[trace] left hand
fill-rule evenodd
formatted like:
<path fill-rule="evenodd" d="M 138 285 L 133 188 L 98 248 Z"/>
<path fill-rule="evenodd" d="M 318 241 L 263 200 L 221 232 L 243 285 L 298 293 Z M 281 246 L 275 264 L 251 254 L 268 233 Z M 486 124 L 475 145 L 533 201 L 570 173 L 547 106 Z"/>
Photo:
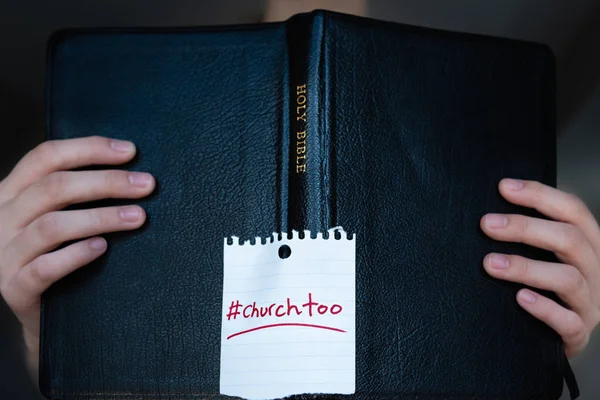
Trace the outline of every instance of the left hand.
<path fill-rule="evenodd" d="M 537 182 L 503 179 L 499 185 L 500 194 L 511 203 L 535 209 L 555 221 L 519 215 L 487 214 L 480 220 L 481 228 L 491 238 L 502 241 L 519 242 L 554 252 L 561 263 L 551 263 L 528 259 L 517 255 L 487 254 L 483 261 L 485 270 L 495 278 L 521 283 L 531 287 L 554 292 L 565 303 L 565 307 L 546 297 L 528 289 L 521 289 L 517 295 L 517 301 L 527 312 L 547 324 L 562 337 L 567 357 L 572 357 L 580 353 L 586 346 L 593 331 L 600 321 L 600 229 L 596 220 L 585 204 L 575 196 Z"/>

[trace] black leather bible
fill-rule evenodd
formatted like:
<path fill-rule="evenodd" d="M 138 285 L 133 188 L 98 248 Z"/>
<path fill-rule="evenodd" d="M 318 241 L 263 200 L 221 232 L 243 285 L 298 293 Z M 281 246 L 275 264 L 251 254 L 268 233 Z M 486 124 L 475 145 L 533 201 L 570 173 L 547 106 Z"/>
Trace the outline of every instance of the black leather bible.
<path fill-rule="evenodd" d="M 49 46 L 47 86 L 47 129 L 49 140 L 101 135 L 135 141 L 140 155 L 124 168 L 153 173 L 159 183 L 155 194 L 139 202 L 149 217 L 141 231 L 108 235 L 108 254 L 53 285 L 42 298 L 40 389 L 50 399 L 179 399 L 222 398 L 219 389 L 221 303 L 223 282 L 223 238 L 236 235 L 244 239 L 297 230 L 323 232 L 336 225 L 356 234 L 356 392 L 347 396 L 304 394 L 297 398 L 507 399 L 555 399 L 561 396 L 565 376 L 574 398 L 579 395 L 558 334 L 520 309 L 514 297 L 521 285 L 493 279 L 484 272 L 481 261 L 488 252 L 511 253 L 549 261 L 554 255 L 525 245 L 492 241 L 480 231 L 479 220 L 486 212 L 538 214 L 504 201 L 496 187 L 502 177 L 531 179 L 555 186 L 556 175 L 554 58 L 547 46 L 520 41 L 416 27 L 316 10 L 280 23 L 217 27 L 109 29 L 71 29 L 54 34 Z M 123 200 L 105 200 L 85 207 L 128 203 Z"/>

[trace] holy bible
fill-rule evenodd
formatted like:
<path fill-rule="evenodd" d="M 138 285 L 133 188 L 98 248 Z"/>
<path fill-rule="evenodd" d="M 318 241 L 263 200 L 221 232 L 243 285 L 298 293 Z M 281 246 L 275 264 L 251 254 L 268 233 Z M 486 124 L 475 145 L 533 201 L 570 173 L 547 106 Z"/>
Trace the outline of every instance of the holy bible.
<path fill-rule="evenodd" d="M 485 273 L 481 262 L 487 253 L 498 252 L 554 261 L 551 253 L 521 244 L 493 241 L 480 231 L 479 219 L 488 212 L 536 215 L 533 211 L 507 203 L 496 189 L 500 179 L 508 176 L 556 185 L 554 56 L 546 46 L 522 41 L 429 29 L 316 10 L 279 23 L 215 27 L 108 29 L 74 29 L 57 32 L 49 42 L 47 80 L 47 139 L 62 139 L 99 135 L 134 141 L 139 155 L 123 168 L 153 173 L 159 183 L 155 194 L 136 203 L 144 207 L 149 219 L 140 231 L 106 235 L 110 249 L 103 257 L 54 284 L 42 297 L 40 389 L 50 399 L 173 399 L 226 398 L 220 391 L 224 279 L 224 238 L 252 239 L 296 231 L 313 236 L 338 226 L 355 236 L 355 331 L 353 393 L 299 393 L 296 398 L 418 399 L 559 398 L 565 377 L 574 398 L 578 391 L 558 334 L 520 308 L 514 297 L 522 285 L 496 280 Z M 124 200 L 108 200 L 74 206 L 86 208 L 131 203 Z"/>

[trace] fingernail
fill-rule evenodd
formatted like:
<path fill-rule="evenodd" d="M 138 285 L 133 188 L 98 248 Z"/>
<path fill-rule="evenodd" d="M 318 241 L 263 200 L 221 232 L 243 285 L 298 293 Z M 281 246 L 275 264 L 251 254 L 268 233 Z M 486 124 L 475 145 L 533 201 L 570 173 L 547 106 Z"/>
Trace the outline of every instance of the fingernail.
<path fill-rule="evenodd" d="M 114 150 L 120 152 L 127 153 L 131 152 L 134 148 L 134 144 L 132 142 L 128 141 L 115 140 L 111 140 L 110 145 Z"/>
<path fill-rule="evenodd" d="M 525 289 L 522 289 L 518 294 L 519 297 L 525 302 L 531 304 L 535 302 L 537 298 L 537 295 L 533 292 L 529 290 Z"/>
<path fill-rule="evenodd" d="M 509 264 L 509 259 L 505 255 L 499 254 L 491 254 L 490 257 L 490 265 L 495 268 L 500 269 L 504 269 L 508 268 Z"/>
<path fill-rule="evenodd" d="M 488 214 L 485 218 L 485 226 L 489 228 L 502 228 L 506 226 L 508 222 L 508 220 L 506 216 L 499 214 Z"/>
<path fill-rule="evenodd" d="M 124 220 L 130 222 L 134 222 L 138 221 L 141 216 L 141 212 L 139 208 L 135 206 L 131 206 L 127 207 L 123 207 L 119 212 L 120 217 Z"/>
<path fill-rule="evenodd" d="M 128 177 L 130 184 L 131 184 L 138 187 L 145 188 L 149 186 L 152 180 L 152 176 L 150 174 L 146 173 L 130 173 Z"/>
<path fill-rule="evenodd" d="M 89 245 L 92 250 L 100 252 L 105 250 L 107 246 L 106 240 L 102 238 L 95 238 L 90 241 Z"/>
<path fill-rule="evenodd" d="M 507 189 L 515 191 L 522 189 L 524 187 L 524 183 L 522 180 L 512 179 L 505 179 L 504 183 Z"/>

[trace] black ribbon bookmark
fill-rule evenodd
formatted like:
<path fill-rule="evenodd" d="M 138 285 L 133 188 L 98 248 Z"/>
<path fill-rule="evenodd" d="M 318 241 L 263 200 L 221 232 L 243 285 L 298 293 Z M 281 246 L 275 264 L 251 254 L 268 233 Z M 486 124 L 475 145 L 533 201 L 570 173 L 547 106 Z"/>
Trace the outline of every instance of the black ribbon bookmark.
<path fill-rule="evenodd" d="M 580 395 L 580 393 L 576 378 L 568 360 L 566 356 L 563 351 L 563 367 L 564 371 L 563 372 L 565 381 L 569 391 L 571 400 L 577 399 Z"/>

